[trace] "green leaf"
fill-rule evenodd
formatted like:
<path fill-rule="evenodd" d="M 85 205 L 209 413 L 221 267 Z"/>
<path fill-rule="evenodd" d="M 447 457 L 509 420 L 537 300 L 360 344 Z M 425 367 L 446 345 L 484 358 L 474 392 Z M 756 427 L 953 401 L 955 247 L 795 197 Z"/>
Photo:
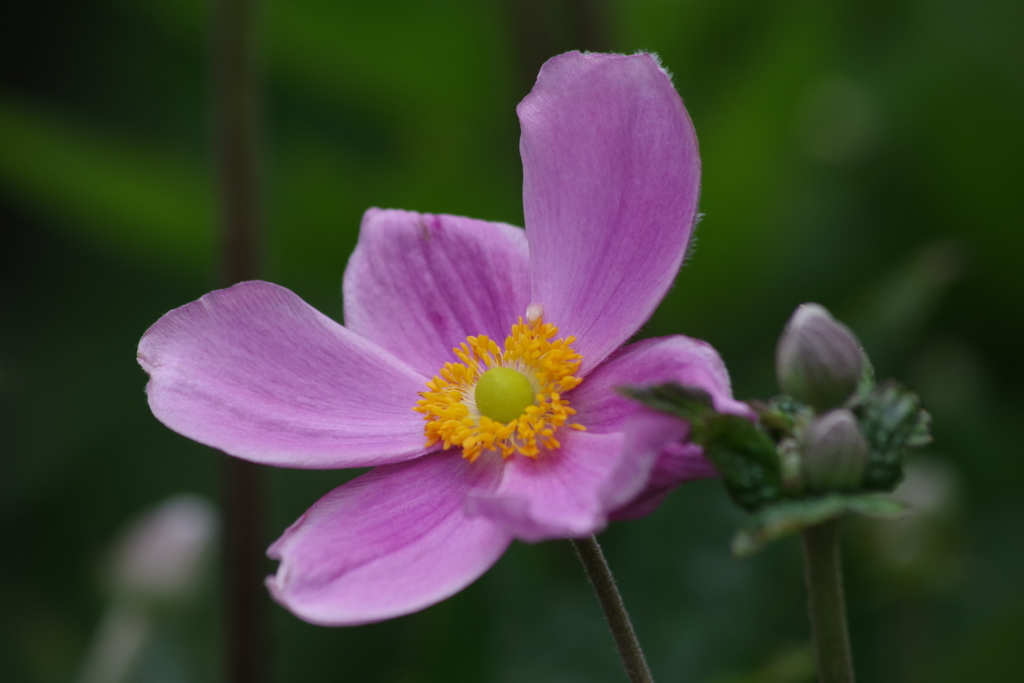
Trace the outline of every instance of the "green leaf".
<path fill-rule="evenodd" d="M 748 511 L 755 510 L 781 497 L 783 490 L 779 461 L 774 442 L 765 431 L 745 418 L 728 414 L 719 414 L 714 410 L 710 395 L 702 389 L 673 383 L 652 386 L 619 388 L 623 394 L 653 409 L 685 420 L 691 424 L 690 439 L 704 448 L 705 455 L 721 473 L 728 492 L 735 502 Z"/>
<path fill-rule="evenodd" d="M 768 543 L 782 537 L 847 513 L 855 513 L 875 518 L 894 519 L 903 515 L 907 508 L 906 504 L 880 494 L 869 494 L 851 495 L 831 494 L 824 497 L 782 501 L 764 508 L 751 517 L 735 536 L 732 543 L 732 552 L 739 557 L 748 557 Z"/>
<path fill-rule="evenodd" d="M 701 425 L 708 416 L 715 414 L 710 394 L 698 387 L 685 386 L 677 383 L 637 387 L 619 387 L 618 392 L 654 410 L 678 417 L 694 424 Z"/>
<path fill-rule="evenodd" d="M 869 462 L 865 474 L 864 487 L 870 490 L 892 490 L 903 478 L 903 452 L 905 448 L 924 445 L 930 442 L 930 415 L 921 409 L 919 398 L 912 391 L 894 382 L 887 382 L 870 393 L 856 409 L 860 423 L 871 448 Z"/>
<path fill-rule="evenodd" d="M 912 448 L 922 447 L 928 445 L 932 442 L 931 430 L 932 418 L 928 411 L 921 409 L 918 414 L 918 419 L 905 442 L 905 447 Z"/>
<path fill-rule="evenodd" d="M 771 399 L 766 403 L 753 400 L 750 404 L 758 414 L 762 425 L 776 441 L 780 441 L 793 435 L 793 430 L 799 419 L 811 417 L 811 409 L 787 395 L 779 395 Z"/>
<path fill-rule="evenodd" d="M 781 470 L 775 444 L 767 434 L 745 418 L 726 414 L 716 414 L 707 418 L 701 440 L 693 439 L 703 446 L 705 455 L 721 473 L 728 492 L 735 502 L 748 511 L 756 510 L 783 497 L 783 488 Z"/>
<path fill-rule="evenodd" d="M 859 403 L 866 402 L 876 387 L 876 378 L 874 368 L 868 356 L 862 349 L 863 367 L 862 375 L 855 394 Z"/>

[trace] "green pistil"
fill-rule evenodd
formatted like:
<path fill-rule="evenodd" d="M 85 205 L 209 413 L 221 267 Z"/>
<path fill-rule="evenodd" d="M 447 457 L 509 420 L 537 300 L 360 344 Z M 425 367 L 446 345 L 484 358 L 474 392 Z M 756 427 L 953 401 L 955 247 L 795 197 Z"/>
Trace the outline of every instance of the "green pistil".
<path fill-rule="evenodd" d="M 475 391 L 475 400 L 480 413 L 497 422 L 507 423 L 519 417 L 525 412 L 526 408 L 534 403 L 534 390 L 528 379 L 518 371 L 502 367 L 494 367 L 483 373 L 477 383 Z"/>

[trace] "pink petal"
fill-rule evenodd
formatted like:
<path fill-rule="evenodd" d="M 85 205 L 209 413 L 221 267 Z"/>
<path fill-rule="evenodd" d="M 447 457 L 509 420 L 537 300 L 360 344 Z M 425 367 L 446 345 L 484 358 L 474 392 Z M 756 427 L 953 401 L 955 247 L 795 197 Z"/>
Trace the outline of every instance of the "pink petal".
<path fill-rule="evenodd" d="M 559 435 L 562 447 L 554 451 L 542 452 L 536 460 L 517 455 L 505 462 L 501 482 L 494 492 L 473 491 L 468 498 L 467 509 L 491 520 L 517 538 L 531 542 L 552 538 L 583 537 L 601 530 L 606 524 L 611 500 L 615 503 L 635 497 L 645 484 L 649 463 L 631 467 L 624 464 L 623 439 L 621 434 L 598 435 L 564 429 Z"/>
<path fill-rule="evenodd" d="M 533 301 L 545 307 L 545 320 L 560 327 L 562 334 L 576 336 L 586 373 L 631 336 L 647 320 L 675 279 L 693 228 L 700 186 L 700 163 L 696 137 L 690 119 L 667 74 L 650 55 L 584 55 L 575 52 L 554 57 L 543 66 L 532 91 L 517 108 L 523 130 L 520 145 L 524 169 L 524 212 L 530 247 Z"/>
<path fill-rule="evenodd" d="M 524 231 L 515 227 L 454 216 L 419 214 L 406 211 L 369 209 L 364 216 L 359 241 L 347 267 L 344 280 L 345 323 L 348 328 L 388 350 L 425 375 L 434 376 L 445 362 L 456 360 L 451 350 L 471 335 L 486 334 L 502 344 L 516 318 L 524 315 L 529 301 L 528 250 Z"/>
<path fill-rule="evenodd" d="M 304 620 L 323 625 L 357 625 L 412 613 L 434 604 L 465 588 L 494 564 L 511 541 L 509 535 L 483 517 L 468 518 L 464 510 L 465 494 L 474 487 L 492 488 L 500 471 L 499 461 L 482 458 L 473 464 L 463 459 L 458 451 L 447 451 L 407 463 L 377 468 L 332 491 L 319 501 L 283 534 L 268 550 L 269 557 L 282 561 L 275 576 L 269 577 L 267 584 L 276 600 Z"/>
<path fill-rule="evenodd" d="M 648 485 L 660 455 L 669 444 L 679 443 L 688 433 L 689 429 L 687 424 L 671 417 L 644 410 L 638 406 L 639 417 L 635 415 L 627 422 L 637 425 L 635 429 L 623 433 L 622 452 L 627 455 L 622 460 L 612 482 L 625 476 L 643 484 L 626 488 L 608 486 L 604 492 L 604 499 L 609 509 L 614 510 L 634 501 Z"/>
<path fill-rule="evenodd" d="M 673 417 L 638 406 L 636 412 L 626 421 L 624 450 L 632 455 L 632 460 L 639 463 L 652 463 L 646 474 L 646 484 L 641 493 L 630 500 L 623 498 L 610 502 L 617 503 L 615 511 L 608 516 L 613 520 L 623 520 L 644 517 L 658 508 L 668 494 L 684 481 L 716 477 L 719 473 L 703 456 L 701 447 L 695 444 L 680 442 L 687 436 L 689 429 L 686 423 Z"/>
<path fill-rule="evenodd" d="M 636 412 L 637 404 L 621 395 L 616 388 L 626 385 L 656 384 L 672 381 L 687 385 L 700 387 L 710 393 L 716 410 L 754 418 L 751 409 L 744 403 L 733 399 L 728 371 L 715 349 L 705 342 L 682 336 L 673 336 L 644 340 L 622 348 L 588 376 L 582 383 L 567 396 L 577 413 L 576 421 L 586 426 L 590 433 L 620 432 L 627 417 Z"/>
<path fill-rule="evenodd" d="M 422 417 L 412 410 L 427 379 L 379 348 L 319 313 L 287 289 L 257 280 L 207 294 L 199 300 L 167 313 L 146 332 L 139 345 L 138 360 L 151 377 L 147 388 L 151 410 L 159 420 L 178 433 L 241 458 L 264 464 L 301 468 L 342 468 L 402 461 L 425 453 Z"/>

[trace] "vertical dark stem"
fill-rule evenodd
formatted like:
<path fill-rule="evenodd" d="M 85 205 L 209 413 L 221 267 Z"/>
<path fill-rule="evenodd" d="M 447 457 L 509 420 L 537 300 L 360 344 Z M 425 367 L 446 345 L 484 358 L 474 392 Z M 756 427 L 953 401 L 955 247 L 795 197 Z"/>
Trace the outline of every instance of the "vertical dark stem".
<path fill-rule="evenodd" d="M 576 49 L 595 52 L 608 52 L 612 50 L 612 37 L 611 33 L 612 25 L 608 18 L 609 10 L 607 0 L 570 0 L 569 5 L 572 28 L 572 47 Z"/>
<path fill-rule="evenodd" d="M 806 579 L 812 635 L 816 655 L 819 683 L 853 683 L 854 678 L 848 632 L 840 554 L 840 520 L 832 520 L 805 529 L 802 534 Z"/>
<path fill-rule="evenodd" d="M 580 539 L 571 539 L 572 543 L 596 592 L 627 674 L 631 683 L 653 683 L 653 678 L 649 669 L 609 567 L 595 537 Z"/>
<path fill-rule="evenodd" d="M 548 0 L 504 0 L 514 50 L 517 99 L 523 97 L 531 90 L 542 64 L 559 53 L 574 49 L 583 51 L 606 52 L 610 50 L 613 42 L 613 29 L 607 0 L 563 0 L 559 3 Z"/>
<path fill-rule="evenodd" d="M 215 10 L 212 53 L 214 71 L 213 94 L 216 157 L 220 194 L 221 224 L 220 281 L 225 286 L 259 277 L 262 257 L 262 227 L 261 223 L 258 94 L 256 54 L 256 0 L 214 0 Z"/>
<path fill-rule="evenodd" d="M 505 0 L 509 28 L 512 34 L 513 53 L 515 68 L 515 92 L 517 101 L 530 92 L 542 63 L 559 52 L 555 35 L 547 16 L 550 5 L 542 0 Z"/>
<path fill-rule="evenodd" d="M 263 487 L 262 472 L 259 466 L 225 455 L 223 465 L 223 475 L 225 527 L 223 550 L 224 563 L 222 572 L 224 604 L 225 652 L 225 680 L 231 683 L 260 683 L 267 680 L 268 617 L 266 608 L 268 597 L 263 581 L 267 573 L 265 552 Z"/>
<path fill-rule="evenodd" d="M 259 134 L 256 22 L 256 0 L 215 0 L 212 38 L 214 138 L 221 213 L 219 281 L 224 286 L 256 278 L 261 270 L 262 236 L 260 189 Z M 266 573 L 262 472 L 257 465 L 225 456 L 223 472 L 225 528 L 223 554 L 225 653 L 225 680 L 234 683 L 260 683 L 267 679 L 267 596 L 262 582 Z"/>

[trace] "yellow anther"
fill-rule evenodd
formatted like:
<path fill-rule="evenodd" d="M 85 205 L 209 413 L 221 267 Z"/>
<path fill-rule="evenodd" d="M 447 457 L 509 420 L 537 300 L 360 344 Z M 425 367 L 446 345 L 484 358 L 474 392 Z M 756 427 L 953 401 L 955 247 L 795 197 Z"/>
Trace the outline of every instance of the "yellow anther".
<path fill-rule="evenodd" d="M 538 316 L 514 324 L 503 348 L 486 336 L 469 337 L 453 351 L 461 363 L 446 363 L 437 376 L 429 381 L 414 409 L 424 415 L 424 430 L 428 447 L 441 442 L 445 448 L 462 447 L 464 458 L 474 461 L 485 450 L 500 450 L 503 457 L 508 458 L 517 453 L 533 458 L 539 455 L 541 445 L 549 449 L 559 448 L 559 443 L 553 436 L 576 412 L 562 395 L 583 381 L 574 375 L 583 358 L 572 349 L 573 337 L 555 339 L 558 330 Z M 583 425 L 568 423 L 575 430 L 586 430 Z"/>

